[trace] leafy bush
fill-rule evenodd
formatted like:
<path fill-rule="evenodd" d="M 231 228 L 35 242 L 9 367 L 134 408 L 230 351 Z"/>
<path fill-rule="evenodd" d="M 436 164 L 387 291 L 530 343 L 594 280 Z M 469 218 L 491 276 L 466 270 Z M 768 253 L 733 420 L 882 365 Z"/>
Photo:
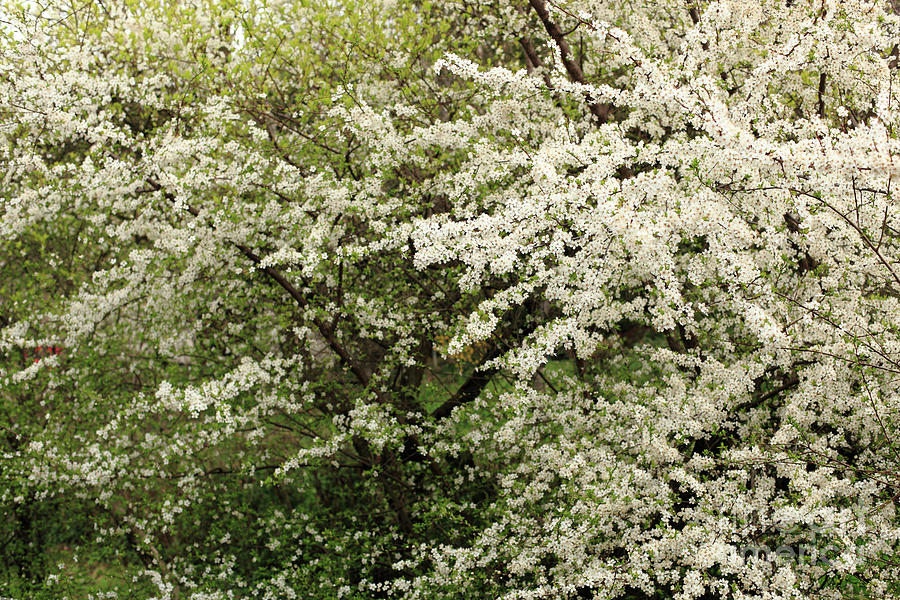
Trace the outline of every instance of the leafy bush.
<path fill-rule="evenodd" d="M 49 4 L 4 2 L 0 40 L 0 269 L 0 595 L 27 598 L 504 598 L 692 599 L 895 598 L 900 594 L 900 458 L 896 442 L 900 400 L 900 223 L 892 185 L 900 163 L 898 74 L 900 21 L 890 2 L 722 1 L 689 4 L 572 0 L 463 1 L 61 0 Z"/>

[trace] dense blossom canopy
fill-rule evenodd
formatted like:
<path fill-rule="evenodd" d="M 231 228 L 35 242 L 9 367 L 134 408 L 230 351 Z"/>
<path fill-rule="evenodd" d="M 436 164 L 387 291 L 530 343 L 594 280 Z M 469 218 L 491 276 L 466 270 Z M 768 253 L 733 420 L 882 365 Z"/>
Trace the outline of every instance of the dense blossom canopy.
<path fill-rule="evenodd" d="M 893 175 L 900 175 L 900 19 L 889 0 L 728 0 L 681 3 L 620 0 L 99 0 L 4 3 L 0 34 L 0 596 L 105 598 L 694 599 L 896 598 L 900 579 L 900 208 L 893 205 Z"/>

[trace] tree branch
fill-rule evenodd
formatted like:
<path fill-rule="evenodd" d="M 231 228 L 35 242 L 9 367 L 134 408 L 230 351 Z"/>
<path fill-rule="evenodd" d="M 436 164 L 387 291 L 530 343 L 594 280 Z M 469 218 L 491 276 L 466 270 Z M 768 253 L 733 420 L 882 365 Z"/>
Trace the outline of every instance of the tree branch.
<path fill-rule="evenodd" d="M 825 97 L 827 77 L 823 71 L 820 75 L 818 85 L 818 108 L 817 112 L 819 117 L 825 119 Z"/>
<path fill-rule="evenodd" d="M 329 346 L 337 355 L 341 363 L 350 370 L 362 385 L 367 385 L 370 378 L 368 374 L 349 354 L 334 334 L 334 330 L 316 316 L 312 321 Z M 279 271 L 272 267 L 268 266 L 260 268 L 292 297 L 300 307 L 306 308 L 309 304 L 301 292 Z M 246 246 L 232 241 L 235 247 L 258 267 L 262 259 Z M 162 185 L 149 177 L 146 182 L 156 191 L 162 191 Z M 193 207 L 187 205 L 187 210 L 194 216 L 199 218 L 199 211 Z M 174 201 L 174 195 L 169 192 L 163 191 L 164 195 L 169 201 Z"/>
<path fill-rule="evenodd" d="M 558 46 L 563 64 L 571 79 L 577 83 L 586 84 L 586 80 L 583 72 L 579 65 L 571 57 L 571 51 L 563 33 L 555 22 L 551 19 L 544 0 L 529 0 L 530 4 L 537 14 L 547 32 Z M 612 107 L 608 104 L 603 104 L 592 101 L 589 105 L 590 112 L 598 119 L 600 124 L 607 123 Z"/>
<path fill-rule="evenodd" d="M 448 400 L 432 411 L 431 417 L 437 420 L 442 419 L 450 415 L 454 408 L 472 401 L 476 399 L 489 382 L 492 376 L 496 373 L 496 369 L 479 370 L 483 365 L 489 361 L 499 356 L 499 351 L 495 348 L 488 354 L 482 362 L 472 373 L 469 377 Z"/>

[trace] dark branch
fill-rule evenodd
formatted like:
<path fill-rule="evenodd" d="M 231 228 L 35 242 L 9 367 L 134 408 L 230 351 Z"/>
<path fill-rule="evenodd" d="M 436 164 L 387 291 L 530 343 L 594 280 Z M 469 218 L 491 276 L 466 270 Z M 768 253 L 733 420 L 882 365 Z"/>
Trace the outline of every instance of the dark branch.
<path fill-rule="evenodd" d="M 563 33 L 555 22 L 551 19 L 546 7 L 544 0 L 529 0 L 530 4 L 537 14 L 547 32 L 559 48 L 562 62 L 571 79 L 577 83 L 586 84 L 586 80 L 583 72 L 577 62 L 572 59 L 571 51 Z M 612 108 L 609 104 L 603 104 L 595 102 L 589 102 L 589 110 L 598 120 L 602 124 L 607 122 Z"/>
<path fill-rule="evenodd" d="M 313 323 L 333 351 L 337 354 L 341 363 L 351 371 L 361 384 L 367 385 L 370 378 L 364 369 L 354 361 L 335 335 L 333 329 L 317 317 L 313 317 Z M 304 308 L 308 307 L 308 302 L 301 292 L 282 274 L 275 268 L 269 266 L 260 268 L 294 299 L 300 307 Z M 233 242 L 234 246 L 257 266 L 261 263 L 261 258 L 246 246 Z M 151 178 L 146 181 L 155 191 L 161 191 L 163 186 Z M 194 217 L 199 217 L 199 211 L 193 207 L 187 205 L 187 209 Z M 170 201 L 174 201 L 174 195 L 169 192 L 163 192 L 165 197 Z"/>
<path fill-rule="evenodd" d="M 432 417 L 437 420 L 443 419 L 451 414 L 454 408 L 475 400 L 486 386 L 490 380 L 492 376 L 496 373 L 496 369 L 492 369 L 480 370 L 480 366 L 499 355 L 499 352 L 493 351 L 488 356 L 451 397 L 431 413 Z"/>
<path fill-rule="evenodd" d="M 818 117 L 825 119 L 825 98 L 824 98 L 826 90 L 826 75 L 823 71 L 820 75 L 818 86 Z"/>

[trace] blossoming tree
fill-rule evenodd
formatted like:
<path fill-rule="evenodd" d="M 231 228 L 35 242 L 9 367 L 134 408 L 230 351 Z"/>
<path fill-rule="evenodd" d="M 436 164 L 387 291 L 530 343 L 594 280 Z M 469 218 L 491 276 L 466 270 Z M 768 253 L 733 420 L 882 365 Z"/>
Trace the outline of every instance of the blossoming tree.
<path fill-rule="evenodd" d="M 774 0 L 671 3 L 581 0 L 435 1 L 113 0 L 58 2 L 5 4 L 0 49 L 0 267 L 0 593 L 25 597 L 242 598 L 563 598 L 688 599 L 887 598 L 900 596 L 900 447 L 900 211 L 893 203 L 892 178 L 900 173 L 899 19 L 891 2 Z"/>

